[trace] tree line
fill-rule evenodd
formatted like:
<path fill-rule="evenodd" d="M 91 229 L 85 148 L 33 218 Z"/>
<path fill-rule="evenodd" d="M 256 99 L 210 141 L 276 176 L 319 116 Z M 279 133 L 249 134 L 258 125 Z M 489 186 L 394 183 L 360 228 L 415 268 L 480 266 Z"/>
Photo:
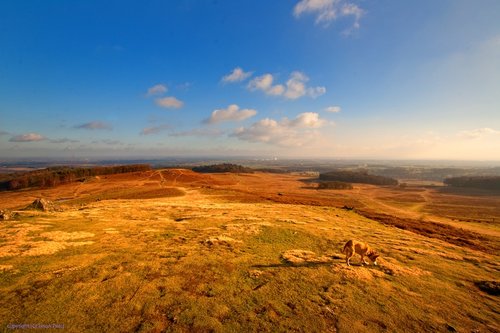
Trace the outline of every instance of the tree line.
<path fill-rule="evenodd" d="M 398 181 L 395 179 L 383 176 L 372 175 L 365 171 L 355 171 L 339 170 L 329 172 L 320 174 L 319 179 L 323 181 L 335 181 L 351 183 L 361 183 L 377 185 L 397 185 Z"/>
<path fill-rule="evenodd" d="M 462 176 L 458 177 L 452 177 L 444 179 L 444 183 L 450 186 L 457 187 L 475 188 L 493 190 L 500 190 L 500 176 Z"/>
<path fill-rule="evenodd" d="M 225 163 L 221 164 L 219 164 L 200 166 L 193 167 L 192 170 L 196 172 L 203 173 L 253 173 L 254 169 L 235 164 Z"/>
<path fill-rule="evenodd" d="M 147 171 L 151 170 L 151 166 L 147 164 L 135 164 L 133 165 L 105 166 L 89 167 L 51 167 L 41 170 L 32 171 L 21 174 L 13 174 L 8 178 L 0 181 L 0 191 L 13 190 L 34 187 L 39 187 L 43 188 L 48 187 L 53 187 L 62 184 L 83 180 L 87 177 L 125 173 Z"/>

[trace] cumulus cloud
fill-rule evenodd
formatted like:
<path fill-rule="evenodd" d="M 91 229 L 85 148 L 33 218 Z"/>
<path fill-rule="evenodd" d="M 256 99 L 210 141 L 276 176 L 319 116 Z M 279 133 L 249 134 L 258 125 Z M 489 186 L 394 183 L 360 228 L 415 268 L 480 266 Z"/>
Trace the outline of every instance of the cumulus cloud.
<path fill-rule="evenodd" d="M 345 33 L 349 33 L 353 29 L 358 29 L 360 26 L 360 20 L 364 13 L 363 9 L 353 3 L 342 0 L 301 0 L 296 5 L 293 12 L 295 17 L 299 18 L 303 14 L 311 14 L 316 16 L 315 23 L 317 24 L 321 24 L 326 27 L 332 22 L 342 17 L 354 17 L 354 22 L 351 28 L 345 31 Z"/>
<path fill-rule="evenodd" d="M 316 98 L 326 93 L 326 89 L 327 88 L 318 86 L 319 87 L 309 88 L 307 90 L 307 95 L 311 97 L 312 98 Z"/>
<path fill-rule="evenodd" d="M 149 97 L 150 96 L 160 95 L 166 93 L 168 90 L 167 86 L 163 84 L 157 84 L 149 88 L 146 95 Z"/>
<path fill-rule="evenodd" d="M 459 134 L 460 137 L 470 139 L 477 139 L 492 135 L 500 135 L 500 131 L 484 127 L 486 128 L 480 128 L 471 130 L 461 131 Z"/>
<path fill-rule="evenodd" d="M 289 99 L 296 99 L 306 95 L 310 97 L 314 98 L 318 97 L 322 95 L 326 92 L 326 87 L 312 87 L 306 88 L 306 82 L 310 80 L 304 73 L 297 71 L 291 73 L 289 80 L 286 83 L 286 91 L 284 92 L 284 96 Z"/>
<path fill-rule="evenodd" d="M 283 118 L 280 122 L 270 118 L 266 118 L 254 123 L 249 128 L 241 127 L 238 128 L 230 135 L 241 140 L 252 142 L 259 142 L 283 146 L 303 146 L 313 141 L 319 136 L 317 129 L 325 125 L 327 122 L 319 117 L 318 113 L 309 112 L 300 114 L 294 119 Z"/>
<path fill-rule="evenodd" d="M 157 134 L 163 131 L 168 130 L 172 127 L 171 126 L 166 124 L 164 125 L 155 126 L 143 128 L 141 132 L 139 133 L 142 135 L 148 135 Z"/>
<path fill-rule="evenodd" d="M 222 78 L 222 82 L 227 83 L 238 82 L 243 81 L 249 77 L 254 73 L 252 72 L 246 72 L 240 67 L 236 67 L 231 73 L 227 75 Z"/>
<path fill-rule="evenodd" d="M 111 130 L 112 128 L 113 127 L 109 124 L 104 122 L 98 121 L 93 121 L 91 122 L 90 122 L 79 125 L 74 126 L 74 128 L 80 129 L 97 130 Z"/>
<path fill-rule="evenodd" d="M 353 29 L 359 29 L 360 25 L 359 23 L 361 18 L 364 13 L 364 11 L 358 6 L 354 4 L 350 3 L 347 3 L 342 5 L 341 12 L 342 16 L 353 16 L 354 18 L 354 22 L 352 28 Z M 345 32 L 349 32 L 349 29 L 348 31 Z"/>
<path fill-rule="evenodd" d="M 172 96 L 171 97 L 157 98 L 155 101 L 158 106 L 166 108 L 175 108 L 177 109 L 183 107 L 184 104 L 185 103 Z"/>
<path fill-rule="evenodd" d="M 274 77 L 270 74 L 264 74 L 264 75 L 257 77 L 250 81 L 248 85 L 248 89 L 252 91 L 260 90 L 269 95 L 281 95 L 284 93 L 285 89 L 283 85 L 273 85 Z"/>
<path fill-rule="evenodd" d="M 327 123 L 325 119 L 320 119 L 319 114 L 314 112 L 306 112 L 300 114 L 294 119 L 290 121 L 288 123 L 290 127 L 305 128 L 319 128 L 323 126 Z"/>
<path fill-rule="evenodd" d="M 338 106 L 332 106 L 325 108 L 324 111 L 331 113 L 337 113 L 341 111 L 341 108 Z"/>
<path fill-rule="evenodd" d="M 294 72 L 290 75 L 290 79 L 289 79 L 286 84 L 287 88 L 284 94 L 285 97 L 289 99 L 296 99 L 306 94 L 306 88 L 305 83 L 308 79 L 303 73 L 299 72 Z"/>
<path fill-rule="evenodd" d="M 28 133 L 26 134 L 17 135 L 12 137 L 11 137 L 9 141 L 12 142 L 34 142 L 43 141 L 47 139 L 43 136 L 39 134 L 35 133 Z"/>
<path fill-rule="evenodd" d="M 212 124 L 227 121 L 241 121 L 251 117 L 257 114 L 257 111 L 253 109 L 242 109 L 240 110 L 239 106 L 235 104 L 231 104 L 225 109 L 217 109 L 213 111 L 210 117 L 203 122 L 205 123 Z"/>
<path fill-rule="evenodd" d="M 281 84 L 273 85 L 274 79 L 273 75 L 268 73 L 253 79 L 248 85 L 248 89 L 252 91 L 260 90 L 268 95 L 281 96 L 292 100 L 297 99 L 305 95 L 314 98 L 321 96 L 326 92 L 326 87 L 307 87 L 306 82 L 310 80 L 303 72 L 295 71 L 291 73 L 289 78 L 286 83 L 286 86 Z"/>

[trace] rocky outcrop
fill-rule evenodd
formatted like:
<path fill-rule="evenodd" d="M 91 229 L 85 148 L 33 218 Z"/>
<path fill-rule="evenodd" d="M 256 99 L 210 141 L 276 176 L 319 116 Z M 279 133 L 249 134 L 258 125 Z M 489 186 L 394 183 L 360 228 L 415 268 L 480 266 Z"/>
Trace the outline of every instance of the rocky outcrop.
<path fill-rule="evenodd" d="M 0 221 L 10 220 L 12 217 L 12 216 L 11 212 L 2 210 L 0 210 Z"/>
<path fill-rule="evenodd" d="M 13 220 L 17 219 L 19 216 L 20 215 L 16 212 L 12 212 L 8 210 L 0 210 L 0 221 L 4 221 Z"/>
<path fill-rule="evenodd" d="M 29 210 L 34 210 L 45 211 L 43 212 L 58 210 L 54 204 L 50 201 L 43 198 L 38 198 L 35 200 L 29 205 L 24 209 Z"/>

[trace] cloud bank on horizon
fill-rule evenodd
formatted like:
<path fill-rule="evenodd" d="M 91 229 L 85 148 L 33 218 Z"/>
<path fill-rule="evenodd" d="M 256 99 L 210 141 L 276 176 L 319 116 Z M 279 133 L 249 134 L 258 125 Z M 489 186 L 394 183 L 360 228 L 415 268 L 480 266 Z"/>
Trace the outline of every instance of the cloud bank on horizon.
<path fill-rule="evenodd" d="M 105 156 L 235 155 L 242 156 L 327 157 L 418 159 L 500 159 L 500 24 L 494 13 L 500 11 L 500 2 L 487 0 L 479 7 L 465 0 L 456 1 L 381 4 L 354 0 L 298 0 L 294 2 L 259 3 L 244 1 L 237 3 L 196 3 L 186 6 L 168 2 L 155 4 L 139 16 L 139 4 L 125 0 L 119 8 L 92 0 L 71 19 L 59 8 L 49 8 L 32 2 L 33 12 L 26 12 L 21 5 L 12 2 L 0 4 L 0 20 L 0 29 L 13 33 L 0 36 L 0 44 L 9 46 L 0 56 L 0 79 L 0 154 L 6 158 L 30 157 Z M 100 7 L 94 21 L 82 29 L 86 17 Z M 60 26 L 66 26 L 69 35 L 58 33 Z M 42 44 L 46 52 L 38 52 Z M 246 15 L 233 15 L 237 11 Z"/>

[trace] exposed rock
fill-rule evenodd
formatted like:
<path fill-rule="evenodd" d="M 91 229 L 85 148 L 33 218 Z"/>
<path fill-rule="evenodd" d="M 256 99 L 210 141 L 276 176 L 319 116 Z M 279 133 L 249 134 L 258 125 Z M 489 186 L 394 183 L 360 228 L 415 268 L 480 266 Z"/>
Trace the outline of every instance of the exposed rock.
<path fill-rule="evenodd" d="M 500 295 L 500 282 L 498 281 L 479 281 L 475 282 L 475 284 L 478 288 L 487 293 L 491 295 L 497 296 Z"/>
<path fill-rule="evenodd" d="M 54 204 L 54 203 L 50 201 L 43 198 L 38 198 L 35 200 L 24 209 L 31 210 L 36 210 L 45 211 L 43 212 L 58 210 Z"/>
<path fill-rule="evenodd" d="M 457 330 L 452 325 L 448 324 L 446 324 L 446 327 L 449 332 L 457 332 Z"/>
<path fill-rule="evenodd" d="M 17 219 L 19 216 L 20 215 L 16 212 L 12 212 L 8 210 L 0 210 L 0 221 L 4 221 Z"/>
<path fill-rule="evenodd" d="M 11 213 L 8 211 L 0 210 L 0 220 L 10 220 L 12 217 Z"/>

